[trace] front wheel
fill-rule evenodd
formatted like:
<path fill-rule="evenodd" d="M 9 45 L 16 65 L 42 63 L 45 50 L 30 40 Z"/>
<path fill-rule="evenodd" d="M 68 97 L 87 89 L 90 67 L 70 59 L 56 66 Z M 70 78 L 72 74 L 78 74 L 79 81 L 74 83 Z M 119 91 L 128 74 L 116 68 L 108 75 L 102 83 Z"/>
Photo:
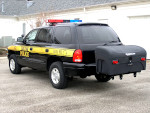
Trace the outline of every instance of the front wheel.
<path fill-rule="evenodd" d="M 64 75 L 64 72 L 62 62 L 56 62 L 52 63 L 52 65 L 50 67 L 49 71 L 49 75 L 50 81 L 53 87 L 59 89 L 63 89 L 67 87 L 67 81 L 68 83 L 67 78 L 68 77 Z"/>
<path fill-rule="evenodd" d="M 111 78 L 111 77 L 104 74 L 98 74 L 94 76 L 96 77 L 94 78 L 96 78 L 98 82 L 108 82 Z"/>
<path fill-rule="evenodd" d="M 9 59 L 9 67 L 10 71 L 14 74 L 18 74 L 21 73 L 21 67 L 17 62 L 16 56 L 15 55 L 11 55 Z"/>

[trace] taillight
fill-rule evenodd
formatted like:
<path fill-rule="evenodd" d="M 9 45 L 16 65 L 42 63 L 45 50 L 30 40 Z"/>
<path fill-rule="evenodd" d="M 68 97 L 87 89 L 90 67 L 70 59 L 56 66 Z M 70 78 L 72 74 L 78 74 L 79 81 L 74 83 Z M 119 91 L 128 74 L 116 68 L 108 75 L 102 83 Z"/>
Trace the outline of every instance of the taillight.
<path fill-rule="evenodd" d="M 119 63 L 118 60 L 113 60 L 112 63 L 114 64 L 118 64 Z"/>
<path fill-rule="evenodd" d="M 82 52 L 79 48 L 77 51 L 76 49 L 73 55 L 73 62 L 82 62 Z"/>
<path fill-rule="evenodd" d="M 141 57 L 141 61 L 146 61 L 146 58 L 145 57 Z"/>

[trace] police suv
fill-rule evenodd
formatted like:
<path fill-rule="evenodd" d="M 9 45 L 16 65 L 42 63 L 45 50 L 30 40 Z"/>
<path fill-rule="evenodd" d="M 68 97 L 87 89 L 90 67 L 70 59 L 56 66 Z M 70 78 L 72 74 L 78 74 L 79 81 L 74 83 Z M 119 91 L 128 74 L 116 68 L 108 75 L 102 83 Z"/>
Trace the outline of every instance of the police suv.
<path fill-rule="evenodd" d="M 120 40 L 116 33 L 107 24 L 95 23 L 84 23 L 79 20 L 79 22 L 75 21 L 75 23 L 70 22 L 68 23 L 69 20 L 48 20 L 52 24 L 51 26 L 34 29 L 27 34 L 24 38 L 20 37 L 17 40 L 19 41 L 13 45 L 8 47 L 8 53 L 9 65 L 10 71 L 14 74 L 19 74 L 22 67 L 29 67 L 33 69 L 43 70 L 45 71 L 49 71 L 49 76 L 51 84 L 55 88 L 62 89 L 67 87 L 68 79 L 69 77 L 78 76 L 82 78 L 86 78 L 87 76 L 94 75 L 96 79 L 100 82 L 106 82 L 118 75 L 122 80 L 123 75 L 126 74 L 133 73 L 134 76 L 136 76 L 136 73 L 146 69 L 146 51 L 142 47 L 131 45 L 123 45 Z"/>

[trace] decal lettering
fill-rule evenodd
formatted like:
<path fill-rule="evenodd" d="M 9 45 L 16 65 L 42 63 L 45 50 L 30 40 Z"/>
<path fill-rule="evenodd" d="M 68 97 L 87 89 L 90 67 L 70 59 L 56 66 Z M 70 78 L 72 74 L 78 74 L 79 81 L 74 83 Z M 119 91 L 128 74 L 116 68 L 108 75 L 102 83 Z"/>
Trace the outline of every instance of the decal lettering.
<path fill-rule="evenodd" d="M 137 53 L 127 53 L 124 55 L 128 56 L 132 56 L 136 54 Z"/>
<path fill-rule="evenodd" d="M 24 51 L 20 51 L 20 56 L 29 57 L 29 52 Z"/>
<path fill-rule="evenodd" d="M 21 50 L 25 51 L 29 51 L 28 50 L 29 47 L 22 46 L 21 49 Z"/>
<path fill-rule="evenodd" d="M 29 57 L 29 53 L 33 53 L 44 54 L 52 55 L 61 56 L 69 57 L 73 57 L 73 52 L 74 54 L 75 49 L 60 48 L 56 48 L 46 47 L 47 48 L 43 47 L 31 46 L 10 46 L 9 45 L 8 50 L 16 51 L 20 51 L 20 56 L 22 56 Z M 46 48 L 48 51 L 47 53 L 45 50 Z M 32 50 L 29 49 L 32 47 Z"/>

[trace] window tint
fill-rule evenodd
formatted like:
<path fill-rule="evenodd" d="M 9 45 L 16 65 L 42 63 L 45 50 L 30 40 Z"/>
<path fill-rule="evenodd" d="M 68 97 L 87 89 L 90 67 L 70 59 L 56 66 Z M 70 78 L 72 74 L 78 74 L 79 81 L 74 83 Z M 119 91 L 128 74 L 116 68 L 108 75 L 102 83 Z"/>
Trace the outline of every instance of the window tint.
<path fill-rule="evenodd" d="M 54 42 L 57 44 L 70 44 L 71 42 L 71 34 L 70 27 L 56 27 L 55 32 Z"/>
<path fill-rule="evenodd" d="M 53 29 L 51 29 L 53 28 L 49 29 L 48 37 L 48 41 L 47 39 L 48 43 L 52 43 L 52 41 Z"/>
<path fill-rule="evenodd" d="M 37 34 L 38 30 L 34 30 L 32 31 L 27 35 L 26 39 L 28 39 L 28 41 L 35 41 L 35 38 Z"/>
<path fill-rule="evenodd" d="M 39 42 L 44 42 L 51 43 L 52 41 L 51 37 L 52 39 L 52 29 L 41 29 L 39 32 L 38 36 L 36 41 Z"/>
<path fill-rule="evenodd" d="M 48 33 L 47 29 L 41 29 L 39 32 L 37 39 L 37 42 L 47 42 L 48 34 Z"/>
<path fill-rule="evenodd" d="M 91 25 L 88 26 L 81 26 L 77 27 L 78 35 L 80 42 L 80 43 L 87 44 L 95 44 L 114 41 L 117 42 L 119 42 L 117 34 L 108 26 Z"/>

